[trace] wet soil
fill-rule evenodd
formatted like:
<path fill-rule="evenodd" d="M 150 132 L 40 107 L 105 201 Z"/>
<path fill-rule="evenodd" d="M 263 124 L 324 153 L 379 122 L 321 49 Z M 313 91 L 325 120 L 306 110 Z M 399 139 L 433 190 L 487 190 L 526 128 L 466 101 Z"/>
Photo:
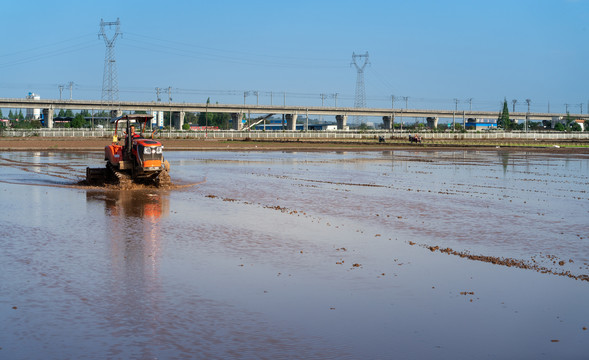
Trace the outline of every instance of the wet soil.
<path fill-rule="evenodd" d="M 400 149 L 427 151 L 436 150 L 454 150 L 458 149 L 504 151 L 517 150 L 562 154 L 577 153 L 589 153 L 589 142 L 579 141 L 540 141 L 504 140 L 437 140 L 425 141 L 420 144 L 412 144 L 404 140 L 391 140 L 386 143 L 380 143 L 376 140 L 316 140 L 312 139 L 276 140 L 260 140 L 170 139 L 162 138 L 160 140 L 167 150 L 230 151 L 238 151 L 242 150 L 253 151 L 274 150 L 325 151 L 350 150 L 361 151 L 402 150 Z M 112 140 L 105 138 L 42 138 L 38 137 L 18 138 L 12 138 L 0 137 L 0 150 L 32 151 L 37 150 L 68 151 L 102 151 L 104 147 L 110 144 Z"/>
<path fill-rule="evenodd" d="M 249 151 L 226 151 L 170 151 L 172 189 L 160 189 L 140 186 L 129 189 L 80 185 L 86 166 L 97 167 L 104 163 L 100 150 L 12 151 L 0 154 L 0 198 L 6 210 L 0 230 L 0 317 L 7 326 L 0 339 L 0 358 L 103 358 L 311 358 L 334 359 L 381 358 L 582 358 L 586 354 L 589 319 L 586 303 L 589 296 L 589 228 L 586 221 L 589 210 L 589 159 L 588 155 L 526 151 L 446 151 L 386 150 L 377 146 L 365 147 L 384 151 Z"/>

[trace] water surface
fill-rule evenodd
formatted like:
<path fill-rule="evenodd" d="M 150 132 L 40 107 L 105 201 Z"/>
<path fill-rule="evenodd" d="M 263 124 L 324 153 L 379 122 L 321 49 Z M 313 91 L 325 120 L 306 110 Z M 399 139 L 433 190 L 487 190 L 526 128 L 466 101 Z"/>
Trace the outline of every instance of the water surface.
<path fill-rule="evenodd" d="M 548 358 L 581 359 L 589 352 L 589 282 L 581 279 L 589 273 L 589 158 L 582 155 L 550 155 L 509 152 L 442 151 L 438 152 L 389 151 L 374 152 L 168 152 L 174 183 L 199 185 L 164 191 L 149 189 L 125 192 L 73 186 L 89 166 L 102 166 L 100 154 L 33 152 L 4 152 L 0 169 L 0 200 L 4 208 L 0 230 L 0 358 L 22 359 L 103 358 L 350 358 Z M 497 259 L 513 259 L 537 266 L 536 270 L 494 264 L 429 250 L 435 246 Z"/>

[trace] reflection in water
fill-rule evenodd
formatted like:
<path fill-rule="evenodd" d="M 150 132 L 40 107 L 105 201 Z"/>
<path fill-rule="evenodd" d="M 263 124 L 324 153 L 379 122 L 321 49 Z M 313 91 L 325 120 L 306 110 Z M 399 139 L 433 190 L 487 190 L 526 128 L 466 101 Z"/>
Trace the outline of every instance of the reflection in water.
<path fill-rule="evenodd" d="M 507 152 L 500 152 L 498 153 L 500 156 L 503 168 L 503 170 L 504 176 L 507 172 L 507 168 L 509 163 L 509 153 Z"/>
<path fill-rule="evenodd" d="M 138 191 L 124 191 L 102 192 L 88 191 L 86 198 L 88 202 L 104 202 L 107 223 L 106 228 L 110 229 L 110 245 L 109 253 L 112 281 L 105 298 L 109 298 L 109 308 L 105 316 L 108 322 L 107 329 L 116 337 L 136 336 L 136 329 L 152 328 L 157 327 L 153 316 L 148 316 L 162 301 L 161 281 L 159 272 L 160 264 L 159 260 L 162 250 L 160 241 L 161 235 L 161 219 L 169 214 L 169 199 L 167 194 Z M 124 345 L 119 343 L 114 343 L 109 350 L 111 355 L 119 353 Z M 156 342 L 157 339 L 144 339 L 148 342 Z"/>
<path fill-rule="evenodd" d="M 169 212 L 169 203 L 168 194 L 164 194 L 159 192 L 139 191 L 88 191 L 86 197 L 88 202 L 96 201 L 105 203 L 105 211 L 107 215 L 114 216 L 124 216 L 151 219 L 157 219 L 167 216 Z"/>

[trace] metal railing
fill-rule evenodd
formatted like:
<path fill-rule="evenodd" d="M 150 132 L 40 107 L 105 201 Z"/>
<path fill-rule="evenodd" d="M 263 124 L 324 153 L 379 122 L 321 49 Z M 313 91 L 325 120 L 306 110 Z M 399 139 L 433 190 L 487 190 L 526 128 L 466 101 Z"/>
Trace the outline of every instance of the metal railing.
<path fill-rule="evenodd" d="M 517 131 L 511 132 L 496 131 L 480 132 L 473 131 L 461 132 L 433 132 L 403 131 L 395 130 L 394 132 L 374 130 L 370 131 L 265 131 L 258 130 L 252 131 L 228 131 L 224 130 L 214 131 L 181 131 L 177 130 L 157 132 L 154 138 L 204 139 L 291 139 L 376 139 L 382 135 L 387 139 L 404 137 L 410 134 L 419 134 L 423 139 L 474 140 L 520 139 L 525 140 L 589 140 L 589 131 L 577 132 L 542 131 L 534 132 L 521 132 Z M 0 136 L 6 137 L 67 137 L 110 138 L 113 133 L 110 129 L 27 129 L 1 129 Z"/>

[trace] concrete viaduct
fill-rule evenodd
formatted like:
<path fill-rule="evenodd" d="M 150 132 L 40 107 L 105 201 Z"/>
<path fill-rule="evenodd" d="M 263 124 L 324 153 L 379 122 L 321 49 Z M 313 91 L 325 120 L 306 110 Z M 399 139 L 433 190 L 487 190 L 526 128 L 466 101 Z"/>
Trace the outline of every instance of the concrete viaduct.
<path fill-rule="evenodd" d="M 298 115 L 326 115 L 335 116 L 338 130 L 345 129 L 348 116 L 363 116 L 380 117 L 383 121 L 384 129 L 391 129 L 396 117 L 409 117 L 430 118 L 430 125 L 437 125 L 437 118 L 463 119 L 468 118 L 498 118 L 499 111 L 465 111 L 381 108 L 312 107 L 298 106 L 266 105 L 218 104 L 147 102 L 138 102 L 122 101 L 115 104 L 107 105 L 97 100 L 45 100 L 0 98 L 0 108 L 30 108 L 41 109 L 45 120 L 45 127 L 53 128 L 53 114 L 56 109 L 89 110 L 109 110 L 114 117 L 125 111 L 168 111 L 172 113 L 173 123 L 179 130 L 184 122 L 184 113 L 192 112 L 231 113 L 234 129 L 241 130 L 242 124 L 241 120 L 245 114 L 284 114 L 286 121 L 286 130 L 295 130 Z M 551 120 L 556 117 L 563 117 L 567 114 L 512 112 L 509 116 L 514 119 L 541 120 Z M 577 114 L 570 114 L 571 117 L 589 119 L 589 115 Z"/>

